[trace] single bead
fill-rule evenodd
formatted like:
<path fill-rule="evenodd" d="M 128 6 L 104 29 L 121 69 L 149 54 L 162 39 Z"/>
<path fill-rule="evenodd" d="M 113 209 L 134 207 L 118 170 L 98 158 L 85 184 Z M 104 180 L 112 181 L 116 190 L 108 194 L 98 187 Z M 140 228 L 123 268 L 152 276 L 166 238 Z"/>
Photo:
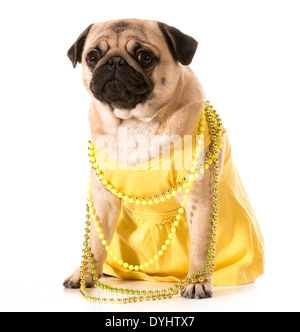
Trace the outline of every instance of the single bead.
<path fill-rule="evenodd" d="M 197 167 L 192 167 L 190 171 L 191 173 L 195 173 L 197 169 L 195 168 Z"/>

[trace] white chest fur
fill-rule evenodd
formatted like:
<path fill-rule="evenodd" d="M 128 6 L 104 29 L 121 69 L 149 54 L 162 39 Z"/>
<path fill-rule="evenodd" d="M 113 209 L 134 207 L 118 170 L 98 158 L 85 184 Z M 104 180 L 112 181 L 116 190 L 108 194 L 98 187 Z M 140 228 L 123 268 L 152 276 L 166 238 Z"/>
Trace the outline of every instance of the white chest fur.
<path fill-rule="evenodd" d="M 114 135 L 100 135 L 97 139 L 96 145 L 100 149 L 114 159 L 120 161 L 121 163 L 133 166 L 146 162 L 157 157 L 162 153 L 170 149 L 171 144 L 178 142 L 181 138 L 179 135 L 170 135 L 166 132 L 162 135 L 156 135 L 158 124 L 155 120 L 147 123 L 134 119 L 129 119 L 123 121 L 116 134 Z"/>

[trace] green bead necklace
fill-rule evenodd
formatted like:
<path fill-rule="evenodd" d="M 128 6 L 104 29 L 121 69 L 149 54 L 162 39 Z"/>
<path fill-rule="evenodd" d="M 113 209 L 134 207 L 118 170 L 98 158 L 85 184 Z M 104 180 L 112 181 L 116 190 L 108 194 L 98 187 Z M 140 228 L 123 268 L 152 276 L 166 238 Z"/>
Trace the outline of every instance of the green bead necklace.
<path fill-rule="evenodd" d="M 91 222 L 94 222 L 95 226 L 99 226 L 98 217 L 95 215 L 90 188 L 88 197 L 85 233 L 84 237 L 83 252 L 80 273 L 80 292 L 84 298 L 92 302 L 117 304 L 143 301 L 160 300 L 170 298 L 176 295 L 186 286 L 190 284 L 202 283 L 210 279 L 214 273 L 216 253 L 216 242 L 219 213 L 219 161 L 218 157 L 223 142 L 221 121 L 218 115 L 210 103 L 206 101 L 200 120 L 198 134 L 204 136 L 205 121 L 208 125 L 211 142 L 203 164 L 196 168 L 196 161 L 193 161 L 193 166 L 187 176 L 183 179 L 182 184 L 188 194 L 190 191 L 189 187 L 193 184 L 192 178 L 196 178 L 212 165 L 214 169 L 213 174 L 213 214 L 211 222 L 211 239 L 205 265 L 200 271 L 166 289 L 153 291 L 126 289 L 114 287 L 100 282 L 96 275 L 93 257 L 90 246 L 89 235 Z M 129 203 L 136 204 L 140 204 L 141 200 L 140 198 L 133 199 L 134 195 L 126 194 L 120 192 L 115 188 L 104 178 L 103 173 L 96 164 L 93 142 L 89 141 L 90 161 L 95 172 L 99 179 L 106 188 L 119 198 L 126 200 L 132 199 Z M 91 272 L 91 276 L 94 283 L 98 288 L 114 293 L 125 295 L 125 297 L 115 298 L 98 297 L 88 294 L 85 283 L 86 271 L 88 265 Z M 108 252 L 112 249 L 104 238 L 101 228 L 98 227 L 99 238 L 102 239 L 102 244 Z M 132 270 L 142 270 L 143 265 L 138 266 L 120 261 L 121 265 Z M 165 198 L 157 201 L 150 198 L 146 201 L 142 200 L 143 205 L 149 204 L 150 205 L 165 201 Z M 166 191 L 167 195 L 175 196 L 176 191 L 181 192 L 181 182 L 177 189 L 173 188 Z M 182 216 L 181 215 L 188 199 L 188 195 L 184 195 L 184 199 L 179 210 L 178 216 Z M 168 247 L 164 245 L 157 255 L 154 255 L 154 259 L 158 259 Z M 172 228 L 175 234 L 176 228 L 182 217 L 178 217 Z M 196 153 L 200 150 L 196 148 Z"/>

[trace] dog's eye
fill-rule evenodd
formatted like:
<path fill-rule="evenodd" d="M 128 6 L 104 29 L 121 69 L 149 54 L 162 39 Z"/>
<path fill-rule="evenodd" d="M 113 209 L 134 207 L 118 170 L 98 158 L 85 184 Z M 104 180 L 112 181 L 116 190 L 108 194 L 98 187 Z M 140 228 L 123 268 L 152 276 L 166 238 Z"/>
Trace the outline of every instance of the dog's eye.
<path fill-rule="evenodd" d="M 100 53 L 98 52 L 100 51 L 94 50 L 90 52 L 89 52 L 86 59 L 87 63 L 90 68 L 95 68 L 97 64 L 101 57 Z"/>
<path fill-rule="evenodd" d="M 142 66 L 147 66 L 151 65 L 153 61 L 153 57 L 150 53 L 146 52 L 143 51 L 138 54 L 138 59 Z"/>

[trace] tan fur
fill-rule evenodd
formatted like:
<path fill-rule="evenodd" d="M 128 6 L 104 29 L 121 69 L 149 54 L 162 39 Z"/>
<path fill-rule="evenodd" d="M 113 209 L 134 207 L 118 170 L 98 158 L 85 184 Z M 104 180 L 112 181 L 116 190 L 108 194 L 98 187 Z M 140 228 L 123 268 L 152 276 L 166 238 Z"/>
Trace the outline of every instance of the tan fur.
<path fill-rule="evenodd" d="M 102 135 L 112 135 L 112 140 L 117 138 L 119 127 L 127 127 L 131 135 L 142 134 L 146 136 L 152 154 L 142 154 L 141 149 L 129 148 L 126 162 L 117 154 L 118 160 L 134 165 L 136 161 L 143 162 L 154 156 L 159 154 L 160 148 L 167 140 L 163 135 L 178 135 L 182 137 L 191 133 L 200 115 L 205 98 L 203 90 L 198 80 L 190 68 L 174 61 L 156 21 L 124 20 L 130 23 L 130 27 L 123 31 L 112 30 L 115 21 L 93 25 L 88 35 L 83 52 L 83 81 L 92 98 L 89 114 L 89 119 L 92 139 L 95 143 Z M 95 99 L 89 89 L 89 85 L 92 75 L 84 60 L 87 52 L 98 43 L 101 43 L 102 47 L 108 47 L 109 51 L 97 66 L 107 62 L 110 57 L 116 55 L 121 56 L 139 72 L 155 81 L 154 97 L 142 105 L 138 105 L 135 109 L 128 111 L 113 109 Z M 206 172 L 202 181 L 198 181 L 192 188 L 186 210 L 191 236 L 190 265 L 189 275 L 197 272 L 205 264 L 207 249 L 210 239 L 212 204 L 212 172 Z M 117 223 L 121 206 L 121 202 L 103 187 L 92 171 L 91 176 L 92 192 L 96 213 L 99 217 L 105 238 L 109 241 L 112 239 Z M 151 73 L 142 72 L 125 50 L 131 47 L 135 40 L 147 45 L 161 58 L 160 62 Z M 94 256 L 96 269 L 99 278 L 102 272 L 102 267 L 107 254 L 96 235 L 95 227 L 91 224 L 91 250 Z M 211 296 L 213 291 L 212 282 L 210 281 L 203 284 L 189 285 L 182 292 L 182 296 L 200 298 Z M 79 287 L 79 269 L 74 274 L 67 278 L 64 284 L 67 287 Z M 158 135 L 156 138 L 160 144 L 151 144 L 151 135 Z M 105 152 L 112 156 L 114 152 L 111 148 L 106 148 Z M 222 164 L 224 147 L 220 155 L 220 167 Z M 120 146 L 120 151 L 126 147 Z M 178 202 L 182 197 L 178 195 Z M 161 83 L 165 78 L 165 84 Z M 87 280 L 90 285 L 91 280 Z"/>

